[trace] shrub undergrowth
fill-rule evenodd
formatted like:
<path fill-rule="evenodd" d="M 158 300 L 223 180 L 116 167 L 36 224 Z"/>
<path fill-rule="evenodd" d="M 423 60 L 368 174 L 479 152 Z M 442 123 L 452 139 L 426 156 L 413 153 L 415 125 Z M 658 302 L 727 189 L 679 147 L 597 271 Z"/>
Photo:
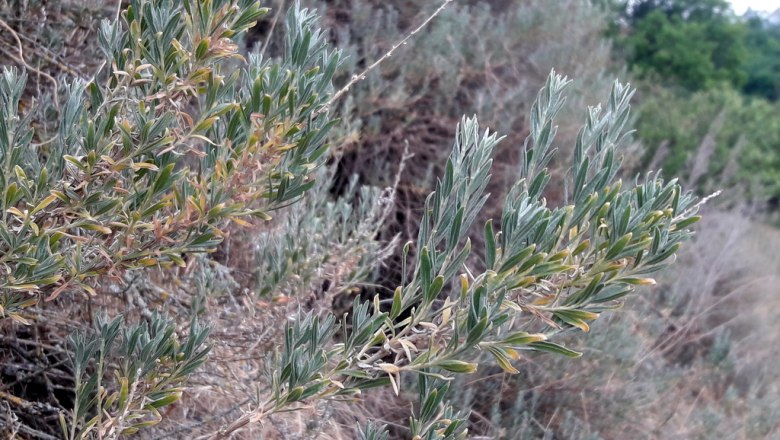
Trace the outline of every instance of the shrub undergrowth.
<path fill-rule="evenodd" d="M 571 128 L 563 103 L 571 82 L 538 59 L 534 68 L 545 84 L 534 96 L 521 84 L 502 97 L 503 79 L 521 77 L 519 66 L 511 66 L 512 47 L 497 49 L 498 66 L 484 48 L 532 11 L 520 7 L 503 22 L 467 8 L 452 10 L 449 25 L 465 29 L 479 16 L 479 28 L 495 27 L 488 39 L 451 42 L 463 51 L 433 82 L 424 64 L 393 61 L 383 75 L 373 71 L 350 99 L 334 103 L 332 81 L 355 70 L 369 51 L 349 45 L 349 68 L 319 29 L 314 12 L 295 3 L 283 19 L 277 57 L 266 54 L 266 44 L 241 54 L 241 38 L 268 12 L 255 0 L 132 0 L 116 19 L 102 21 L 96 36 L 103 62 L 90 78 L 65 81 L 55 95 L 56 129 L 39 128 L 42 101 L 27 100 L 26 73 L 5 66 L 0 81 L 0 270 L 0 313 L 7 328 L 45 325 L 58 306 L 75 314 L 73 303 L 131 316 L 138 324 L 97 313 L 55 349 L 69 354 L 71 399 L 39 408 L 25 399 L 15 400 L 20 409 L 43 411 L 61 431 L 22 415 L 17 429 L 26 435 L 44 430 L 69 439 L 108 438 L 148 433 L 229 438 L 288 412 L 324 402 L 354 402 L 376 387 L 413 402 L 406 435 L 418 439 L 466 438 L 469 427 L 468 409 L 451 403 L 452 388 L 465 375 L 494 366 L 509 374 L 521 373 L 521 362 L 539 352 L 571 358 L 583 355 L 565 342 L 591 329 L 639 286 L 655 284 L 650 275 L 669 264 L 698 221 L 696 198 L 656 173 L 624 184 L 619 171 L 629 141 L 630 86 L 615 81 L 604 106 L 587 107 L 580 131 Z M 448 123 L 458 120 L 451 152 L 441 166 L 424 171 L 437 176 L 403 246 L 381 233 L 390 220 L 401 179 L 398 169 L 375 181 L 343 171 L 346 147 L 358 162 L 364 153 L 345 142 L 335 154 L 330 146 L 355 129 L 379 139 L 388 118 L 403 118 L 403 101 L 388 84 L 420 86 L 419 100 Z M 451 113 L 464 101 L 497 119 L 508 111 L 515 119 L 500 123 L 506 131 L 528 126 L 526 141 L 511 143 L 469 118 Z M 396 248 L 398 277 L 387 293 L 364 300 L 353 288 L 371 283 Z M 501 142 L 518 160 L 500 170 L 510 189 L 492 199 L 488 192 L 494 170 L 493 156 Z M 194 387 L 228 408 L 187 425 L 188 405 L 204 405 L 185 396 Z M 485 75 L 499 78 L 492 88 L 469 87 L 468 57 L 481 53 Z M 441 25 L 419 43 L 418 53 L 436 52 L 451 28 Z M 374 422 L 356 428 L 362 439 L 388 438 L 388 427 Z M 390 36 L 400 35 L 398 18 L 390 8 L 384 12 Z M 156 290 L 144 293 L 129 277 L 137 273 Z M 564 140 L 556 143 L 557 118 L 565 116 Z M 181 424 L 160 428 L 169 414 L 178 414 Z M 364 46 L 380 35 L 370 33 L 354 38 Z M 561 47 L 537 56 L 568 57 Z M 345 298 L 349 305 L 344 315 L 334 301 Z M 338 171 L 351 183 L 334 185 Z M 518 115 L 520 109 L 531 114 L 526 124 Z M 245 281 L 237 281 L 239 272 L 250 268 Z M 351 14 L 370 14 L 356 5 Z M 335 156 L 331 170 L 322 166 Z M 522 33 L 509 41 L 520 45 Z M 375 115 L 370 105 L 382 101 Z"/>

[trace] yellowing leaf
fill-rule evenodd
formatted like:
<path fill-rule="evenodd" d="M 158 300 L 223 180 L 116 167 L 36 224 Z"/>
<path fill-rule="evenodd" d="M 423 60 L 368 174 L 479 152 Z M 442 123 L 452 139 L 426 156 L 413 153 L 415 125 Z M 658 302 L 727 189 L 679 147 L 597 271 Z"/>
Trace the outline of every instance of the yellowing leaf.
<path fill-rule="evenodd" d="M 109 228 L 98 224 L 86 224 L 80 226 L 84 229 L 95 231 L 98 232 L 105 234 L 111 234 L 112 232 L 113 231 Z"/>
<path fill-rule="evenodd" d="M 31 214 L 34 214 L 44 209 L 53 202 L 59 198 L 53 194 L 51 194 L 40 202 L 31 212 Z"/>
<path fill-rule="evenodd" d="M 445 360 L 438 363 L 437 365 L 445 370 L 456 373 L 469 374 L 475 372 L 477 369 L 477 364 L 473 363 L 456 360 Z"/>
<path fill-rule="evenodd" d="M 30 322 L 26 319 L 20 315 L 15 313 L 13 313 L 9 315 L 11 319 L 21 324 L 26 326 L 30 325 Z"/>
<path fill-rule="evenodd" d="M 97 296 L 97 291 L 96 293 L 95 289 L 88 285 L 84 284 L 80 284 L 81 289 L 82 288 L 90 294 L 90 296 L 95 297 Z"/>
<path fill-rule="evenodd" d="M 137 162 L 132 164 L 132 166 L 133 170 L 137 171 L 141 169 L 146 169 L 154 171 L 158 171 L 159 169 L 155 164 L 146 162 Z"/>
<path fill-rule="evenodd" d="M 147 267 L 155 265 L 159 262 L 156 258 L 146 258 L 138 260 L 138 263 L 142 265 Z"/>
<path fill-rule="evenodd" d="M 491 353 L 498 364 L 504 371 L 511 374 L 516 374 L 520 372 L 512 365 L 510 361 L 509 356 L 506 351 L 498 347 L 492 346 L 488 346 L 488 351 Z"/>
<path fill-rule="evenodd" d="M 39 286 L 35 284 L 20 284 L 16 285 L 10 285 L 5 287 L 12 290 L 30 291 L 33 291 L 38 289 Z"/>
<path fill-rule="evenodd" d="M 231 221 L 232 221 L 241 226 L 245 227 L 249 227 L 253 226 L 251 223 L 239 217 L 230 217 Z"/>
<path fill-rule="evenodd" d="M 400 368 L 397 366 L 393 364 L 385 363 L 381 363 L 377 365 L 377 366 L 384 371 L 391 374 L 397 374 L 400 372 Z"/>
<path fill-rule="evenodd" d="M 15 207 L 12 207 L 7 209 L 7 212 L 21 219 L 27 218 L 26 217 L 26 215 L 20 211 L 20 210 Z"/>
<path fill-rule="evenodd" d="M 655 286 L 656 284 L 655 280 L 651 278 L 635 278 L 629 277 L 627 278 L 621 278 L 617 281 L 619 281 L 630 284 L 637 285 L 644 285 Z"/>

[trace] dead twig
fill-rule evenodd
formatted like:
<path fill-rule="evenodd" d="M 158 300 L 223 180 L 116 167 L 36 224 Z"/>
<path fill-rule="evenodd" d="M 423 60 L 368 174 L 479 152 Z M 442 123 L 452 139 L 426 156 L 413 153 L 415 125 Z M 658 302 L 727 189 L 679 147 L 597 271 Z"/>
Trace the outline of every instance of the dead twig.
<path fill-rule="evenodd" d="M 368 74 L 386 60 L 391 57 L 394 52 L 400 47 L 407 44 L 409 40 L 423 29 L 450 4 L 454 0 L 445 0 L 433 13 L 416 28 L 406 35 L 403 39 L 392 46 L 390 50 L 360 73 L 361 74 L 354 75 L 348 83 L 334 94 L 328 102 L 316 114 L 320 114 L 328 109 L 352 88 L 357 83 L 365 79 Z"/>
<path fill-rule="evenodd" d="M 283 10 L 284 0 L 279 0 L 279 6 L 276 11 L 269 31 L 265 41 L 261 49 L 260 54 L 264 56 L 267 48 L 273 36 L 274 31 L 281 15 L 281 11 Z"/>
<path fill-rule="evenodd" d="M 47 73 L 28 64 L 24 56 L 24 48 L 17 32 L 3 20 L 0 18 L 0 27 L 1 27 L 8 31 L 15 41 L 17 45 L 18 56 L 2 48 L 0 50 L 10 58 L 27 69 L 45 78 L 51 82 L 53 86 L 53 101 L 58 111 L 60 107 L 58 99 L 58 84 L 57 80 Z"/>

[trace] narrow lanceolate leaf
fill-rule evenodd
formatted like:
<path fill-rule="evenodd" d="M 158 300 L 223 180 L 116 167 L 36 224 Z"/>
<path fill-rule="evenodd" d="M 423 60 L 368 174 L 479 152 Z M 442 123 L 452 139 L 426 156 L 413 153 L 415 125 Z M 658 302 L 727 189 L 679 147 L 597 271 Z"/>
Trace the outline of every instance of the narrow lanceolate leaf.
<path fill-rule="evenodd" d="M 632 237 L 632 233 L 627 233 L 611 246 L 607 252 L 605 259 L 609 260 L 613 259 L 618 256 L 630 241 Z"/>
<path fill-rule="evenodd" d="M 458 243 L 460 236 L 464 212 L 464 208 L 460 207 L 457 211 L 452 224 L 450 228 L 450 232 L 448 236 L 448 240 L 447 243 L 448 247 L 454 247 Z"/>
<path fill-rule="evenodd" d="M 166 396 L 153 401 L 147 404 L 147 409 L 152 409 L 150 408 L 159 409 L 179 401 L 181 397 L 180 393 L 175 392 Z"/>
<path fill-rule="evenodd" d="M 300 399 L 306 389 L 302 386 L 299 386 L 294 388 L 288 393 L 287 397 L 286 402 L 291 403 L 296 402 Z"/>
<path fill-rule="evenodd" d="M 597 319 L 599 314 L 580 310 L 553 310 L 553 315 L 569 325 L 576 327 L 587 333 L 590 329 L 590 328 L 586 321 Z"/>
<path fill-rule="evenodd" d="M 444 284 L 444 280 L 443 276 L 439 275 L 433 281 L 430 286 L 426 287 L 426 301 L 433 301 L 438 296 L 442 289 Z"/>
<path fill-rule="evenodd" d="M 514 268 L 524 261 L 533 253 L 536 248 L 536 244 L 532 244 L 513 255 L 508 258 L 502 265 L 498 272 L 503 273 L 508 271 Z"/>
<path fill-rule="evenodd" d="M 535 342 L 543 341 L 547 340 L 546 335 L 539 333 L 535 334 L 531 334 L 526 332 L 516 332 L 508 336 L 501 341 L 504 344 L 513 346 L 517 346 L 526 345 Z"/>
<path fill-rule="evenodd" d="M 501 348 L 494 346 L 488 346 L 487 349 L 491 354 L 495 360 L 498 365 L 506 372 L 512 374 L 516 374 L 520 372 L 512 365 L 510 355 L 507 351 Z"/>
<path fill-rule="evenodd" d="M 583 252 L 590 247 L 590 240 L 585 239 L 587 240 L 583 240 L 572 252 L 571 255 L 573 256 L 577 256 L 581 254 Z"/>
<path fill-rule="evenodd" d="M 394 292 L 392 305 L 391 308 L 390 315 L 389 315 L 392 320 L 398 317 L 401 311 L 402 303 L 402 289 L 399 285 Z"/>
<path fill-rule="evenodd" d="M 97 224 L 84 224 L 80 226 L 82 227 L 81 228 L 85 229 L 99 232 L 103 234 L 111 234 L 112 230 L 108 227 Z"/>
<path fill-rule="evenodd" d="M 156 194 L 168 188 L 172 183 L 172 174 L 175 164 L 169 164 L 159 172 L 155 181 L 152 191 L 153 194 Z"/>
<path fill-rule="evenodd" d="M 487 270 L 492 270 L 495 264 L 496 254 L 496 248 L 495 235 L 493 229 L 492 220 L 488 220 L 485 224 L 484 228 L 485 244 L 485 261 Z"/>
<path fill-rule="evenodd" d="M 35 214 L 47 208 L 50 204 L 56 200 L 57 200 L 57 196 L 56 196 L 52 194 L 42 200 L 31 212 L 31 214 Z"/>
<path fill-rule="evenodd" d="M 437 363 L 437 366 L 448 371 L 456 373 L 469 374 L 475 372 L 477 369 L 477 364 L 473 363 L 456 360 L 445 360 Z"/>
<path fill-rule="evenodd" d="M 7 285 L 3 287 L 13 290 L 24 291 L 33 291 L 38 289 L 40 287 L 36 284 L 15 284 L 11 285 Z"/>
<path fill-rule="evenodd" d="M 700 221 L 702 217 L 697 215 L 680 221 L 676 223 L 675 224 L 675 230 L 681 230 L 696 223 Z"/>
<path fill-rule="evenodd" d="M 530 343 L 529 347 L 534 350 L 557 354 L 562 355 L 569 357 L 576 358 L 582 356 L 582 353 L 569 349 L 561 345 L 547 341 L 542 341 L 538 342 Z"/>
<path fill-rule="evenodd" d="M 420 276 L 421 282 L 425 286 L 429 286 L 432 282 L 432 262 L 429 254 L 429 250 L 425 247 L 420 251 Z"/>
<path fill-rule="evenodd" d="M 615 280 L 615 282 L 620 282 L 635 285 L 645 285 L 652 286 L 656 285 L 656 281 L 652 278 L 625 277 L 622 277 Z"/>
<path fill-rule="evenodd" d="M 118 406 L 123 409 L 127 403 L 127 399 L 129 391 L 128 377 L 121 377 L 119 381 L 120 381 L 120 390 L 118 400 Z"/>

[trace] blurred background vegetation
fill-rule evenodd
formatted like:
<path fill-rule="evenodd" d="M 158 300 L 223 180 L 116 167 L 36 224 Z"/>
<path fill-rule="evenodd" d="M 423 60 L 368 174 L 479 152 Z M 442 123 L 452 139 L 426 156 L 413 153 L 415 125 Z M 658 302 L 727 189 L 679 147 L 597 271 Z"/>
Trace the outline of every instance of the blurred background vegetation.
<path fill-rule="evenodd" d="M 99 288 L 113 295 L 53 301 L 37 312 L 48 319 L 31 327 L 4 322 L 0 336 L 0 430 L 20 422 L 33 429 L 20 438 L 58 432 L 49 410 L 67 405 L 70 382 L 62 341 L 69 330 L 90 320 L 91 308 L 113 308 L 142 316 L 149 308 L 164 306 L 185 315 L 204 314 L 213 329 L 218 370 L 197 373 L 193 389 L 149 438 L 189 438 L 222 418 L 238 412 L 227 403 L 244 401 L 257 391 L 240 379 L 257 375 L 281 321 L 293 307 L 324 308 L 341 315 L 357 296 L 390 298 L 401 276 L 399 244 L 415 237 L 426 195 L 431 191 L 449 153 L 452 130 L 463 114 L 478 114 L 485 125 L 510 136 L 498 146 L 490 192 L 500 201 L 513 181 L 520 160 L 519 151 L 529 130 L 526 114 L 551 68 L 575 79 L 559 124 L 558 146 L 573 146 L 583 108 L 607 93 L 615 75 L 638 88 L 634 103 L 634 143 L 626 158 L 625 181 L 642 172 L 661 170 L 666 177 L 678 177 L 702 196 L 723 191 L 706 209 L 696 237 L 657 285 L 628 300 L 623 311 L 598 321 L 586 337 L 571 338 L 568 345 L 586 352 L 579 360 L 537 356 L 523 361 L 518 375 L 509 376 L 496 366 L 459 378 L 450 391 L 458 409 L 470 410 L 470 431 L 475 438 L 615 439 L 630 438 L 780 438 L 780 194 L 780 10 L 736 16 L 726 0 L 457 0 L 407 45 L 358 83 L 334 111 L 342 119 L 330 135 L 334 153 L 311 198 L 276 215 L 278 219 L 259 230 L 234 230 L 216 253 L 193 259 L 187 270 L 172 274 L 159 271 L 118 284 L 107 281 Z M 51 101 L 60 78 L 88 78 L 96 68 L 98 20 L 115 15 L 117 2 L 96 0 L 0 0 L 0 19 L 17 34 L 0 28 L 1 63 L 29 69 L 28 100 Z M 302 0 L 304 6 L 316 8 L 331 42 L 348 56 L 335 83 L 341 86 L 386 52 L 439 6 L 428 0 Z M 393 438 L 404 438 L 408 402 L 383 395 L 388 390 L 368 393 L 360 407 L 327 403 L 297 414 L 275 416 L 247 438 L 355 438 L 354 420 L 377 419 L 393 427 Z M 243 50 L 279 55 L 285 34 L 279 22 L 292 1 L 268 0 L 272 12 L 244 37 Z M 562 201 L 563 187 L 554 185 L 562 167 L 552 164 L 553 183 L 546 197 L 553 206 Z M 45 136 L 54 114 L 43 112 L 34 119 L 39 136 Z M 500 216 L 501 205 L 486 205 L 484 218 Z M 9 394 L 38 405 L 20 410 Z"/>

